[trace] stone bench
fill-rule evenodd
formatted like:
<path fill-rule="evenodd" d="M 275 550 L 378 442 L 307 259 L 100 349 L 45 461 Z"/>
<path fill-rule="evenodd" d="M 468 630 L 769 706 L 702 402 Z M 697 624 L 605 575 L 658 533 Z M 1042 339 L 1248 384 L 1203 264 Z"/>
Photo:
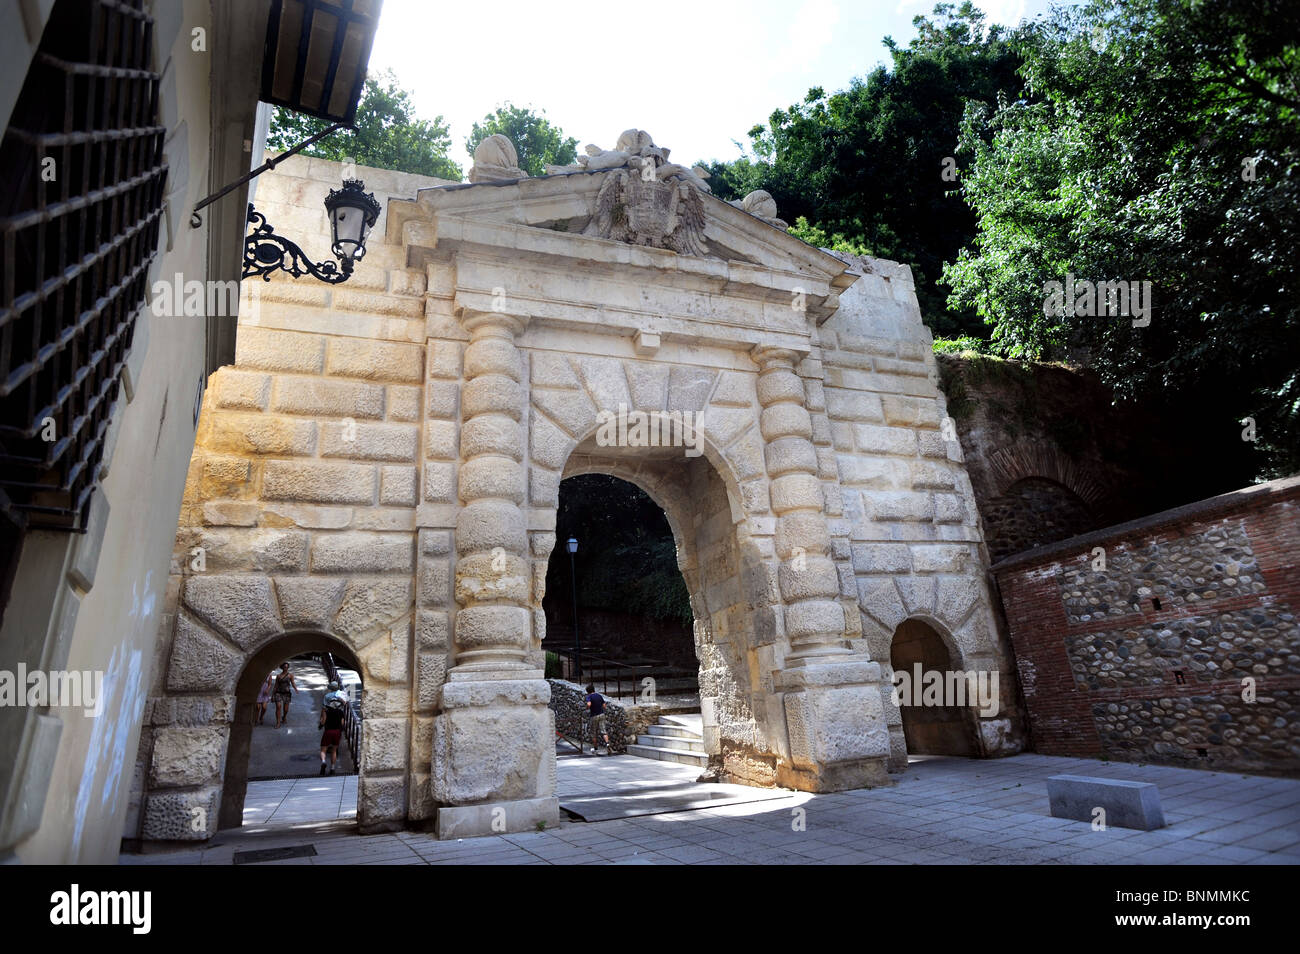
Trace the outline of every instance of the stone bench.
<path fill-rule="evenodd" d="M 1109 827 L 1120 827 L 1142 830 L 1153 830 L 1166 826 L 1158 790 L 1156 784 L 1073 775 L 1059 775 L 1048 778 L 1047 783 L 1051 816 L 1089 822 L 1094 821 L 1094 811 L 1098 806 L 1105 810 L 1104 822 Z"/>

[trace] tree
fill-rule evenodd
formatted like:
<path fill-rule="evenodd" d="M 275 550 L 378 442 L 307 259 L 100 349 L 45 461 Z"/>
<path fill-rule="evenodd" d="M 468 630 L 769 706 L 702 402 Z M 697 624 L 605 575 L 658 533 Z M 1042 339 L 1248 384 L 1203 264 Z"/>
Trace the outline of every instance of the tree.
<path fill-rule="evenodd" d="M 944 267 L 976 234 L 975 216 L 957 194 L 962 162 L 956 149 L 967 102 L 995 103 L 999 93 L 1017 92 L 1019 57 L 999 26 L 986 26 L 984 15 L 969 2 L 937 4 L 931 18 L 915 17 L 918 34 L 906 48 L 886 38 L 893 63 L 852 82 L 849 89 L 830 94 L 818 86 L 810 90 L 802 103 L 774 111 L 766 123 L 748 132 L 755 158 L 707 165 L 715 193 L 727 200 L 761 187 L 771 193 L 786 221 L 807 220 L 809 228 L 840 239 L 841 245 L 868 248 L 872 254 L 912 265 L 922 314 L 936 334 L 988 334 L 973 309 L 963 303 L 951 303 L 936 283 Z"/>
<path fill-rule="evenodd" d="M 556 554 L 562 554 L 568 538 L 575 535 L 581 543 L 576 558 L 579 603 L 582 607 L 637 614 L 656 619 L 674 620 L 689 624 L 693 617 L 686 586 L 676 560 L 676 545 L 665 514 L 645 492 L 631 483 L 602 473 L 570 477 L 562 483 L 556 523 Z M 568 617 L 569 569 L 567 556 L 553 557 L 548 568 L 547 591 L 565 607 L 563 615 Z"/>
<path fill-rule="evenodd" d="M 387 70 L 376 78 L 367 76 L 353 129 L 339 130 L 303 150 L 303 154 L 337 161 L 352 161 L 359 165 L 436 177 L 458 181 L 462 178 L 461 168 L 447 156 L 450 143 L 449 128 L 440 115 L 429 121 L 415 117 L 409 93 L 401 88 L 395 75 Z M 327 128 L 329 121 L 276 107 L 267 141 L 268 150 L 283 151 Z"/>
<path fill-rule="evenodd" d="M 961 191 L 978 216 L 978 239 L 945 273 L 955 306 L 973 308 L 993 330 L 993 345 L 1004 355 L 1035 358 L 1082 354 L 1117 395 L 1158 407 L 1172 395 L 1182 416 L 1198 424 L 1202 444 L 1219 435 L 1222 451 L 1207 456 L 1207 467 L 1223 467 L 1227 487 L 1249 450 L 1256 475 L 1281 475 L 1300 468 L 1300 287 L 1296 271 L 1300 224 L 1300 8 L 1288 0 L 1095 0 L 1084 8 L 1064 9 L 1026 29 L 1017 40 L 1024 58 L 1025 95 L 990 109 L 972 108 L 965 119 L 961 148 L 971 158 Z M 1072 275 L 1082 280 L 1149 284 L 1149 325 L 1138 327 L 1123 317 L 1084 317 L 1049 300 L 1051 284 Z M 1237 439 L 1247 416 L 1254 420 L 1257 445 Z"/>
<path fill-rule="evenodd" d="M 576 157 L 577 140 L 571 137 L 565 138 L 561 130 L 545 118 L 544 111 L 534 112 L 527 108 L 514 106 L 507 102 L 473 125 L 470 136 L 465 140 L 466 149 L 471 155 L 479 142 L 493 134 L 502 134 L 511 140 L 517 152 L 519 167 L 531 176 L 542 176 L 546 164 L 564 165 L 573 163 Z"/>

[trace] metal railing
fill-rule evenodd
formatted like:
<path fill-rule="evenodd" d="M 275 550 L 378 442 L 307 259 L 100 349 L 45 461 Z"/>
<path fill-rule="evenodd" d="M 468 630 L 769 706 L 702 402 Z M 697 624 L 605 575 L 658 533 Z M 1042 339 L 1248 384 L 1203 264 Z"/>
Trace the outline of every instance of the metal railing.
<path fill-rule="evenodd" d="M 584 650 L 581 657 L 582 672 L 577 672 L 575 660 L 576 650 L 570 646 L 558 647 L 547 647 L 547 652 L 553 652 L 561 658 L 563 674 L 565 678 L 583 685 L 590 684 L 597 686 L 603 695 L 611 695 L 610 688 L 611 682 L 615 686 L 614 697 L 622 699 L 625 680 L 631 697 L 635 697 L 640 679 L 666 668 L 654 662 L 629 663 L 594 654 L 589 650 Z"/>

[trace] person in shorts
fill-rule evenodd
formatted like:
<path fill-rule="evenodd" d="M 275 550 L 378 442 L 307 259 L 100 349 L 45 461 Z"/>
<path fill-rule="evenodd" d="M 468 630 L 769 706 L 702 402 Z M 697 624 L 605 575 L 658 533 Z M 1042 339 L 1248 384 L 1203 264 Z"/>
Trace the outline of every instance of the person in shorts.
<path fill-rule="evenodd" d="M 338 681 L 329 681 L 328 690 L 323 700 L 319 724 L 323 730 L 320 753 L 321 761 L 320 774 L 325 776 L 327 769 L 326 761 L 328 753 L 329 762 L 328 774 L 335 775 L 338 750 L 348 704 L 346 696 L 341 692 Z"/>
<path fill-rule="evenodd" d="M 585 700 L 586 706 L 590 714 L 593 748 L 594 753 L 598 754 L 599 741 L 603 737 L 607 755 L 609 752 L 609 739 L 606 728 L 605 700 L 602 695 L 596 692 L 593 684 L 587 684 L 586 689 L 587 694 Z"/>
<path fill-rule="evenodd" d="M 293 693 L 298 691 L 295 682 L 294 677 L 289 668 L 289 662 L 282 663 L 280 671 L 274 678 L 274 697 L 276 712 L 276 722 L 275 727 L 277 729 L 287 722 L 289 707 Z"/>

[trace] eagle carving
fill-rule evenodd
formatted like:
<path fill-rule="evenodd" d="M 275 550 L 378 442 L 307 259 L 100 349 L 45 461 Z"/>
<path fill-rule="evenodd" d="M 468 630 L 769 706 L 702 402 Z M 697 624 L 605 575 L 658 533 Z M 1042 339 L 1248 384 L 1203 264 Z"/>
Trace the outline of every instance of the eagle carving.
<path fill-rule="evenodd" d="M 709 191 L 707 171 L 700 167 L 689 168 L 668 162 L 669 150 L 654 144 L 652 137 L 643 130 L 629 129 L 620 136 L 614 150 L 604 150 L 590 144 L 576 166 L 547 166 L 548 174 L 609 170 L 597 196 L 593 215 L 583 234 L 634 244 L 671 250 L 682 254 L 705 255 L 710 251 L 704 238 L 705 214 L 702 193 Z"/>
<path fill-rule="evenodd" d="M 619 169 L 610 173 L 598 192 L 593 216 L 584 234 L 687 254 L 703 256 L 709 252 L 704 236 L 705 214 L 701 192 L 686 180 L 645 178 L 639 169 Z"/>

